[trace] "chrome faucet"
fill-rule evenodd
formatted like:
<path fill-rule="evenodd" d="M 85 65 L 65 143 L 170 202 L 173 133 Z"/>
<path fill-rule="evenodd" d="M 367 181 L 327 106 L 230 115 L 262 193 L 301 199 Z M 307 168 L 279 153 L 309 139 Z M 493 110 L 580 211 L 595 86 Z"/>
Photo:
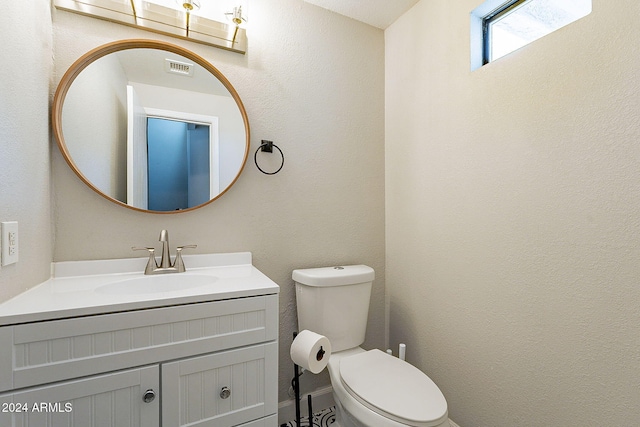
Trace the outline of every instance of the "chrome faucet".
<path fill-rule="evenodd" d="M 149 258 L 144 273 L 146 275 L 172 273 L 178 273 L 185 272 L 186 270 L 182 256 L 182 249 L 192 249 L 197 247 L 197 245 L 190 245 L 178 246 L 176 249 L 176 256 L 172 264 L 169 251 L 169 238 L 167 230 L 162 230 L 159 237 L 159 241 L 162 242 L 162 251 L 160 263 L 158 265 L 155 255 L 155 247 L 132 247 L 132 250 L 147 250 L 149 253 Z"/>
<path fill-rule="evenodd" d="M 169 238 L 167 230 L 162 230 L 159 237 L 159 241 L 162 242 L 162 249 L 161 260 L 159 268 L 164 269 L 172 267 L 170 258 L 169 249 Z"/>

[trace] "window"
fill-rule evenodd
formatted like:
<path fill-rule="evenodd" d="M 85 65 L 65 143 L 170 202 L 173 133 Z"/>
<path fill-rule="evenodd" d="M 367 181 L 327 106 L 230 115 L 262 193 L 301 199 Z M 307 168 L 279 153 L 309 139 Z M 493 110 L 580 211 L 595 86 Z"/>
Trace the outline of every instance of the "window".
<path fill-rule="evenodd" d="M 591 0 L 513 0 L 506 2 L 502 0 L 487 0 L 482 5 L 472 12 L 472 62 L 473 69 L 502 57 L 542 37 L 587 15 L 591 12 Z"/>

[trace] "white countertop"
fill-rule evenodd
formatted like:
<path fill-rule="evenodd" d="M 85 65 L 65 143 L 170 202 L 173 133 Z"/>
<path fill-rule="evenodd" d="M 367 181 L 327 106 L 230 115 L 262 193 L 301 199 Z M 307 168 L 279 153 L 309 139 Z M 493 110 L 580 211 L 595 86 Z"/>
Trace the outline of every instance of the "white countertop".
<path fill-rule="evenodd" d="M 15 324 L 149 308 L 279 293 L 279 286 L 253 266 L 250 252 L 225 254 L 183 255 L 187 272 L 148 276 L 143 273 L 148 258 L 134 258 L 118 260 L 61 262 L 52 264 L 52 278 L 5 302 L 0 305 L 0 326 Z M 108 289 L 109 284 L 122 286 L 122 281 L 171 276 L 189 281 L 191 276 L 208 281 L 204 276 L 211 276 L 211 282 L 200 285 L 165 291 L 122 293 Z"/>

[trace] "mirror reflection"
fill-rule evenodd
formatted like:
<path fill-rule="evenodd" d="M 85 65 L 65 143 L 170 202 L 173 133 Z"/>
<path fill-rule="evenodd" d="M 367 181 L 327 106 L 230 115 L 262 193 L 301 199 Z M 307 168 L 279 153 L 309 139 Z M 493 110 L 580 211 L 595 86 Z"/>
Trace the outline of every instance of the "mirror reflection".
<path fill-rule="evenodd" d="M 159 48 L 135 47 L 115 51 L 93 60 L 71 79 L 61 104 L 59 144 L 70 166 L 87 184 L 104 196 L 134 209 L 156 212 L 173 212 L 193 209 L 214 200 L 235 182 L 245 163 L 248 151 L 248 125 L 242 104 L 227 80 L 212 66 L 206 68 L 194 60 L 205 61 L 185 51 L 187 56 Z"/>

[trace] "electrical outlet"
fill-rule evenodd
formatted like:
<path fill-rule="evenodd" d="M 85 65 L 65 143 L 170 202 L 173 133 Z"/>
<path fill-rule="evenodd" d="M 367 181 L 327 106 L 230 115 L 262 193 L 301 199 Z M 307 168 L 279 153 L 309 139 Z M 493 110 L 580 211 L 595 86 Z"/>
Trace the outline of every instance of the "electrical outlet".
<path fill-rule="evenodd" d="M 15 220 L 10 222 L 2 222 L 1 239 L 1 265 L 4 266 L 18 262 L 19 256 L 19 247 L 18 224 Z"/>

